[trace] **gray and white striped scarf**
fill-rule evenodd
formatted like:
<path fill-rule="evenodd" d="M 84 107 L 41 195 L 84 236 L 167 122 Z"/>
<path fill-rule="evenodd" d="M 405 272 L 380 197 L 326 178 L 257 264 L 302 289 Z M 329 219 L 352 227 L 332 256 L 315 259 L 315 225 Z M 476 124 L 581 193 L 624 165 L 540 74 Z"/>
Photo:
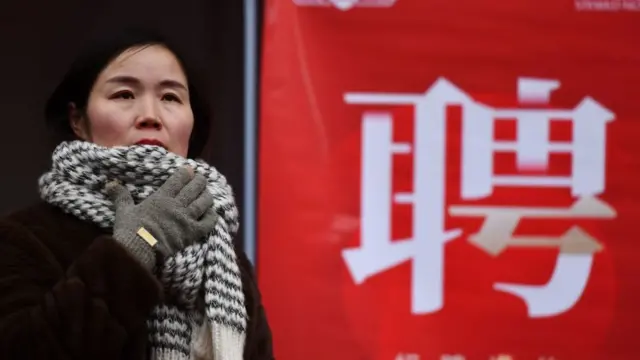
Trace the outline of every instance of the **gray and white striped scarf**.
<path fill-rule="evenodd" d="M 231 239 L 238 229 L 238 212 L 234 202 L 232 191 L 225 178 L 212 167 L 199 160 L 186 159 L 156 146 L 104 147 L 82 141 L 62 142 L 53 152 L 52 169 L 39 179 L 41 199 L 83 220 L 92 222 L 103 228 L 111 229 L 114 221 L 114 208 L 103 188 L 108 181 L 117 179 L 128 188 L 136 202 L 143 200 L 160 187 L 175 170 L 184 165 L 189 165 L 209 180 L 208 189 L 214 197 L 214 209 L 219 215 L 215 229 L 205 241 L 191 245 L 166 260 L 156 273 L 166 290 L 178 294 L 182 302 L 178 304 L 162 304 L 155 307 L 148 321 L 150 348 L 150 360 L 189 359 L 193 345 L 192 338 L 196 327 L 207 321 L 211 332 L 215 360 L 242 360 L 247 318 L 240 273 Z"/>

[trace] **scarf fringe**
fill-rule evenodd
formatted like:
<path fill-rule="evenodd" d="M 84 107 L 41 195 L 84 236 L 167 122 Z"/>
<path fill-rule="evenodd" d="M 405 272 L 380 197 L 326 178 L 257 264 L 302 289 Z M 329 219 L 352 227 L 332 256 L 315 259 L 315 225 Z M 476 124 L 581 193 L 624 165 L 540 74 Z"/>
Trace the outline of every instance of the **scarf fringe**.
<path fill-rule="evenodd" d="M 214 359 L 235 360 L 243 360 L 243 350 L 245 342 L 245 333 L 240 333 L 229 327 L 224 327 L 216 323 L 212 324 Z"/>
<path fill-rule="evenodd" d="M 167 349 L 163 348 L 156 348 L 151 350 L 149 357 L 149 360 L 192 360 L 190 355 L 186 355 L 182 352 L 178 350 Z M 218 359 L 225 359 L 223 358 L 215 358 Z"/>

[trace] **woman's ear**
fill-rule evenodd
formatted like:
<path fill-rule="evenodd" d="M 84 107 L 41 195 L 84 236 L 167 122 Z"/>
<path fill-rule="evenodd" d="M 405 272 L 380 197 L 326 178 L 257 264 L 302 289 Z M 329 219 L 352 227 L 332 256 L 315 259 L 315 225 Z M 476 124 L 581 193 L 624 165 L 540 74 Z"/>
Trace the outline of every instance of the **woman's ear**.
<path fill-rule="evenodd" d="M 71 128 L 76 136 L 80 139 L 86 141 L 90 141 L 90 133 L 88 127 L 88 122 L 84 113 L 84 112 L 77 108 L 74 103 L 69 103 L 69 120 Z"/>

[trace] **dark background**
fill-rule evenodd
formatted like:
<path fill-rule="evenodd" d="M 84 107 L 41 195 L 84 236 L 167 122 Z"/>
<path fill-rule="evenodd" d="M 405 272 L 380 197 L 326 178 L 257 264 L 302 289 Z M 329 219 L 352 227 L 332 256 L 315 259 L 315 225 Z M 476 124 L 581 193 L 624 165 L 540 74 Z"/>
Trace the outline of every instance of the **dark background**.
<path fill-rule="evenodd" d="M 0 68 L 0 96 L 2 108 L 2 126 L 0 132 L 0 161 L 2 168 L 0 187 L 0 213 L 4 214 L 28 205 L 38 200 L 37 179 L 50 166 L 50 154 L 55 144 L 48 129 L 44 126 L 43 109 L 47 97 L 60 80 L 82 45 L 94 35 L 132 25 L 153 27 L 180 41 L 191 58 L 196 58 L 204 69 L 210 89 L 211 106 L 214 120 L 208 144 L 202 157 L 224 174 L 234 187 L 237 203 L 241 207 L 243 199 L 243 100 L 244 34 L 242 0 L 191 0 L 179 2 L 166 0 L 108 1 L 91 1 L 67 0 L 51 2 L 4 2 L 0 22 L 2 33 Z M 242 243 L 240 233 L 237 242 Z"/>

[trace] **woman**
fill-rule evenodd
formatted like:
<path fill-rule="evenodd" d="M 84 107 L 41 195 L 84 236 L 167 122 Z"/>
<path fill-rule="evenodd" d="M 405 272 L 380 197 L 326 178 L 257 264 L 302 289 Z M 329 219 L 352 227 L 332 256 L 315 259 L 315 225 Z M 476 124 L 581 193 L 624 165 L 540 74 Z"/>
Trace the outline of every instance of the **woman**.
<path fill-rule="evenodd" d="M 233 246 L 232 238 L 239 224 L 231 190 L 224 177 L 206 163 L 192 159 L 201 152 L 209 130 L 207 107 L 193 82 L 196 78 L 172 46 L 156 35 L 130 30 L 118 36 L 96 42 L 79 57 L 47 103 L 46 118 L 56 129 L 74 138 L 61 143 L 53 153 L 53 168 L 39 179 L 41 202 L 0 219 L 0 359 L 197 359 L 210 360 L 273 359 L 270 332 L 250 265 L 242 251 Z"/>

